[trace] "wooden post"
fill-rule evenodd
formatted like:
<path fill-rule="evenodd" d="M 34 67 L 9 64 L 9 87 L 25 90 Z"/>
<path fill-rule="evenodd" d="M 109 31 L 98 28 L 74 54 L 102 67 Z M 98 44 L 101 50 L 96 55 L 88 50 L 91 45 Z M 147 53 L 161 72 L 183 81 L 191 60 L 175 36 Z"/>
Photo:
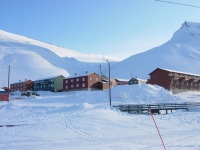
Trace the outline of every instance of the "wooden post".
<path fill-rule="evenodd" d="M 10 87 L 9 84 L 10 86 L 10 64 L 8 67 L 8 92 L 7 90 L 8 96 L 8 102 L 9 100 Z"/>

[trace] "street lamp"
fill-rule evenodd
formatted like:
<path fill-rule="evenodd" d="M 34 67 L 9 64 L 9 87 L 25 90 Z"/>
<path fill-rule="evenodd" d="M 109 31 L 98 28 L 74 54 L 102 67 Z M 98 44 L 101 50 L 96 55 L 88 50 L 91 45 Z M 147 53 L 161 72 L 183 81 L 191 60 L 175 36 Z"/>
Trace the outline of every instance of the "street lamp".
<path fill-rule="evenodd" d="M 108 64 L 109 74 L 109 95 L 110 107 L 111 105 L 111 88 L 110 75 L 110 62 L 107 60 L 106 60 Z"/>

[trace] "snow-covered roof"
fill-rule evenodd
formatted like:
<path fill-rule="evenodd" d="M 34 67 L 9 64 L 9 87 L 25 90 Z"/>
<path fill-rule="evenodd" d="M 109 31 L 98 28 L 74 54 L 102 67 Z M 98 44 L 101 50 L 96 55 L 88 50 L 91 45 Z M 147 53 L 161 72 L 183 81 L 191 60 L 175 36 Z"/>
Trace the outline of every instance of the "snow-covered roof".
<path fill-rule="evenodd" d="M 61 76 L 65 77 L 62 75 L 56 75 L 58 76 L 54 76 L 43 78 L 41 78 L 34 81 L 37 81 L 42 80 L 53 79 L 57 77 Z"/>
<path fill-rule="evenodd" d="M 120 81 L 129 81 L 131 79 L 125 79 L 113 78 L 114 79 Z"/>
<path fill-rule="evenodd" d="M 66 79 L 74 78 L 87 76 L 93 74 L 93 73 L 97 74 L 94 72 L 90 73 L 85 74 L 87 73 L 83 74 L 72 75 L 65 78 Z M 97 75 L 99 76 L 98 73 Z"/>
<path fill-rule="evenodd" d="M 30 80 L 19 80 L 18 82 L 10 83 L 13 84 L 23 83 Z"/>
<path fill-rule="evenodd" d="M 186 72 L 184 72 L 173 70 L 161 68 L 158 68 L 156 69 L 149 74 L 151 74 L 152 73 L 158 69 L 164 70 L 170 72 L 177 73 L 190 75 L 195 76 L 200 76 L 199 74 L 194 74 Z"/>
<path fill-rule="evenodd" d="M 146 79 L 138 78 L 131 78 L 133 79 L 137 79 L 135 80 L 147 82 L 147 80 Z"/>
<path fill-rule="evenodd" d="M 0 89 L 0 91 L 6 91 L 4 89 Z"/>

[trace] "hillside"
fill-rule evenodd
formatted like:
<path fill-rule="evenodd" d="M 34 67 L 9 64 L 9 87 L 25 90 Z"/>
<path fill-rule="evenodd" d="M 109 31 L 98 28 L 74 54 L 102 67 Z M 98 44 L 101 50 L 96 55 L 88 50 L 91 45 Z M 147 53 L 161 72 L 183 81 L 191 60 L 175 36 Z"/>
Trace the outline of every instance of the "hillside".
<path fill-rule="evenodd" d="M 197 23 L 185 22 L 178 31 L 175 32 L 173 36 L 169 41 L 162 45 L 158 47 L 156 47 L 145 52 L 134 55 L 126 59 L 112 67 L 112 75 L 118 75 L 118 77 L 122 78 L 130 78 L 132 73 L 132 76 L 136 76 L 141 78 L 145 78 L 145 79 L 149 78 L 148 74 L 154 70 L 159 67 L 168 69 L 197 74 L 200 74 L 200 41 L 200 23 Z"/>
<path fill-rule="evenodd" d="M 67 49 L 35 40 L 22 36 L 6 32 L 0 30 L 0 72 L 1 74 L 0 85 L 7 85 L 8 71 L 8 65 L 12 66 L 11 67 L 11 73 L 10 82 L 16 82 L 20 80 L 22 81 L 26 79 L 37 80 L 35 79 L 46 77 L 58 75 L 62 75 L 67 76 L 71 75 L 75 73 L 80 73 L 82 74 L 87 71 L 92 72 L 99 70 L 99 62 L 105 62 L 105 59 L 108 59 L 112 61 L 116 61 L 116 59 L 110 57 L 104 56 L 83 54 Z"/>

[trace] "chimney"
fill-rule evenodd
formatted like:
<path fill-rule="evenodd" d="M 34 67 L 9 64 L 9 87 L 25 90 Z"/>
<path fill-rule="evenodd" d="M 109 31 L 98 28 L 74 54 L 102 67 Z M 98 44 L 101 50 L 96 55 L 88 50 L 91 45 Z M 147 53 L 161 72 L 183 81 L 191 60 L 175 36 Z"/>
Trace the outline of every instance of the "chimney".
<path fill-rule="evenodd" d="M 77 73 L 75 73 L 75 75 L 76 77 Z"/>
<path fill-rule="evenodd" d="M 86 71 L 86 73 L 87 75 L 88 71 Z"/>

